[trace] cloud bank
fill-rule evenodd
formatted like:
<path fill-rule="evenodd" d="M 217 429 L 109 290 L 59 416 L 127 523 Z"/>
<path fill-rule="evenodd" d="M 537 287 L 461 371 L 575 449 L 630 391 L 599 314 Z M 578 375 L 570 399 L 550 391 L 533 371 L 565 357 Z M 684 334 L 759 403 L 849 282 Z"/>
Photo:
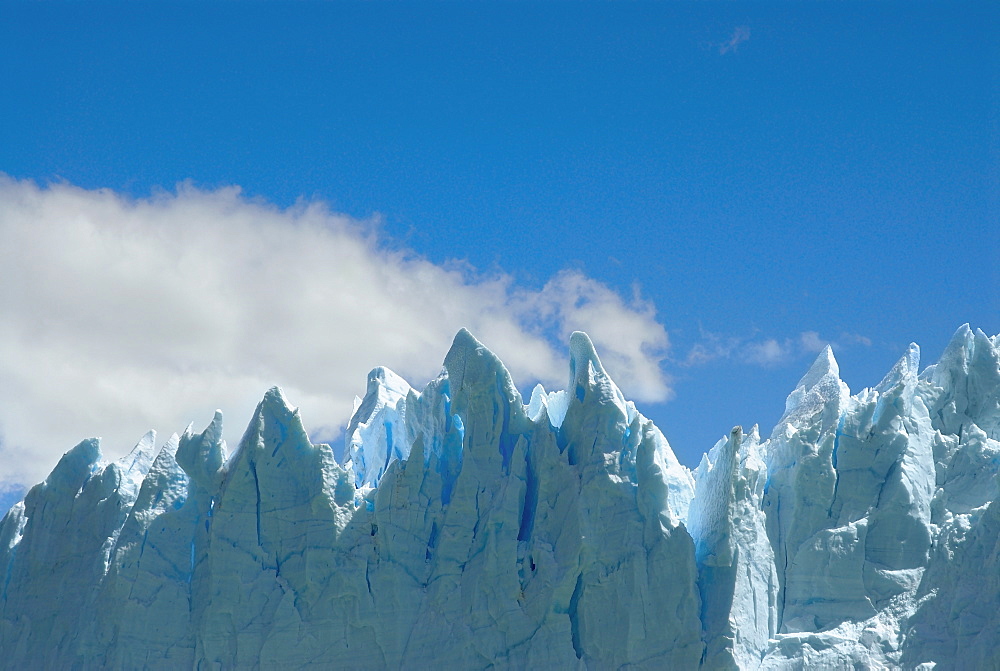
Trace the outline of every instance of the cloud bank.
<path fill-rule="evenodd" d="M 85 437 L 100 436 L 106 457 L 122 456 L 149 427 L 159 431 L 159 443 L 191 422 L 200 430 L 218 406 L 225 412 L 229 442 L 236 442 L 264 390 L 280 384 L 320 439 L 337 438 L 372 366 L 387 365 L 419 387 L 436 374 L 454 334 L 464 325 L 500 356 L 521 388 L 539 380 L 549 388 L 563 388 L 567 374 L 565 344 L 571 330 L 587 330 L 609 370 L 629 397 L 646 402 L 664 401 L 672 392 L 661 366 L 671 345 L 652 304 L 635 294 L 627 297 L 576 271 L 563 271 L 539 289 L 520 286 L 508 275 L 479 273 L 457 264 L 437 265 L 381 236 L 375 221 L 360 221 L 332 212 L 324 203 L 310 202 L 283 209 L 245 196 L 235 187 L 204 191 L 184 184 L 175 191 L 136 200 L 108 190 L 87 190 L 66 184 L 41 186 L 0 176 L 0 487 L 41 481 L 62 453 Z"/>

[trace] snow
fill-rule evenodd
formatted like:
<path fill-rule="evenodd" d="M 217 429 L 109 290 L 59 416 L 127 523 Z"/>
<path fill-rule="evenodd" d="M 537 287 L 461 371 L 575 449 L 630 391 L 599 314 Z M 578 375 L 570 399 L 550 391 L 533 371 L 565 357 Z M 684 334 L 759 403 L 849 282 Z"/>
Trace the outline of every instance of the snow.
<path fill-rule="evenodd" d="M 737 427 L 711 449 L 693 474 L 678 462 L 664 436 L 614 384 L 586 334 L 571 334 L 568 389 L 549 392 L 537 385 L 526 405 L 502 362 L 465 329 L 457 333 L 440 375 L 418 392 L 388 368 L 373 369 L 348 425 L 343 463 L 328 445 L 310 443 L 301 416 L 277 387 L 267 391 L 234 451 L 227 450 L 220 411 L 204 431 L 171 436 L 158 450 L 151 431 L 126 458 L 105 464 L 96 438 L 81 442 L 0 521 L 0 644 L 7 666 L 56 668 L 297 667 L 374 668 L 620 668 L 1000 668 L 1000 370 L 1000 340 L 963 325 L 938 363 L 919 372 L 919 347 L 911 344 L 881 382 L 852 396 L 828 347 L 787 397 L 785 414 L 767 439 Z"/>

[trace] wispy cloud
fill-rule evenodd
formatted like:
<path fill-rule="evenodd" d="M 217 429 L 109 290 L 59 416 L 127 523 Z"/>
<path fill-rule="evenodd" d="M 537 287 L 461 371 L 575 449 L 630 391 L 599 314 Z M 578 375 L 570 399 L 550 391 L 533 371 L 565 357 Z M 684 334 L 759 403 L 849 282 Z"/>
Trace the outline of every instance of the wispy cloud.
<path fill-rule="evenodd" d="M 750 39 L 751 34 L 750 27 L 746 25 L 740 25 L 735 28 L 730 38 L 724 43 L 719 46 L 719 51 L 720 55 L 724 55 L 728 53 L 737 51 L 739 46 Z"/>
<path fill-rule="evenodd" d="M 377 222 L 354 220 L 331 211 L 324 203 L 306 202 L 284 210 L 243 196 L 237 187 L 206 191 L 189 186 L 136 201 L 107 190 L 86 190 L 62 183 L 45 187 L 0 176 L 0 444 L 0 483 L 32 484 L 44 477 L 61 454 L 83 438 L 101 434 L 106 455 L 121 455 L 150 427 L 162 432 L 161 439 L 191 423 L 207 425 L 216 406 L 224 409 L 230 438 L 238 437 L 267 387 L 279 383 L 302 410 L 306 424 L 322 438 L 334 438 L 348 418 L 355 393 L 363 393 L 367 371 L 378 364 L 391 367 L 418 387 L 435 375 L 457 329 L 467 327 L 500 356 L 520 386 L 540 381 L 552 389 L 566 385 L 565 339 L 574 328 L 590 332 L 609 371 L 629 396 L 641 401 L 662 401 L 670 395 L 670 382 L 660 365 L 671 345 L 652 305 L 637 294 L 625 297 L 582 273 L 567 271 L 554 276 L 541 289 L 521 286 L 506 274 L 482 274 L 456 263 L 440 266 L 379 236 Z"/>
<path fill-rule="evenodd" d="M 847 345 L 857 345 L 870 346 L 871 342 L 868 338 L 855 334 L 843 334 L 839 341 L 834 341 L 823 338 L 818 331 L 805 331 L 794 337 L 779 338 L 754 336 L 730 336 L 702 331 L 698 342 L 691 346 L 686 357 L 679 364 L 686 367 L 702 365 L 718 359 L 724 359 L 742 363 L 770 367 L 777 366 L 794 360 L 801 356 L 815 354 L 830 344 L 835 350 Z"/>
<path fill-rule="evenodd" d="M 800 334 L 799 339 L 799 345 L 802 351 L 809 353 L 817 353 L 824 349 L 830 342 L 820 337 L 819 333 L 815 331 L 805 331 Z"/>
<path fill-rule="evenodd" d="M 680 362 L 681 366 L 688 367 L 701 365 L 717 359 L 724 359 L 732 357 L 733 353 L 742 346 L 743 341 L 740 337 L 728 336 L 703 330 L 700 333 L 700 340 L 691 346 L 685 359 Z"/>
<path fill-rule="evenodd" d="M 844 332 L 841 334 L 839 339 L 844 343 L 857 344 L 869 347 L 873 344 L 871 339 L 863 335 Z"/>
<path fill-rule="evenodd" d="M 790 340 L 780 343 L 772 337 L 763 341 L 746 343 L 741 350 L 741 359 L 746 362 L 766 366 L 774 366 L 789 358 L 791 347 Z"/>

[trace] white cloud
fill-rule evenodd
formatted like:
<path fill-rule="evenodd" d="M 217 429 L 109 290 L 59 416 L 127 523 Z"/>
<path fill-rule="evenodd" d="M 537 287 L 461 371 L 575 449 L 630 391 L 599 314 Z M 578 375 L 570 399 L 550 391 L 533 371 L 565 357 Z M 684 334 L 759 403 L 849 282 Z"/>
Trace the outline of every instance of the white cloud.
<path fill-rule="evenodd" d="M 659 366 L 670 344 L 651 304 L 634 295 L 629 300 L 579 272 L 560 272 L 538 291 L 516 285 L 508 275 L 482 275 L 456 264 L 442 267 L 410 252 L 389 247 L 373 225 L 330 212 L 323 203 L 304 203 L 285 210 L 243 196 L 237 187 L 206 191 L 183 185 L 177 191 L 135 201 L 107 190 L 86 190 L 62 183 L 45 187 L 0 177 L 0 483 L 32 484 L 44 477 L 61 454 L 85 436 L 101 435 L 106 456 L 122 455 L 150 427 L 158 429 L 161 441 L 193 420 L 197 429 L 208 423 L 216 406 L 224 410 L 231 444 L 238 440 L 256 402 L 270 385 L 281 384 L 311 430 L 332 438 L 347 420 L 354 394 L 363 392 L 367 371 L 378 364 L 391 367 L 418 387 L 436 374 L 454 333 L 465 325 L 501 357 L 520 386 L 539 380 L 553 389 L 565 385 L 565 338 L 574 328 L 590 332 L 608 369 L 628 395 L 642 401 L 661 401 L 670 395 L 669 380 Z"/>
<path fill-rule="evenodd" d="M 600 282 L 573 271 L 565 271 L 558 274 L 538 292 L 521 292 L 516 305 L 524 323 L 558 324 L 558 339 L 565 343 L 573 330 L 585 330 L 592 339 L 605 366 L 615 379 L 629 380 L 627 391 L 637 399 L 664 401 L 672 396 L 668 378 L 659 366 L 669 350 L 668 334 L 656 319 L 655 306 L 639 297 L 637 289 L 629 302 Z"/>

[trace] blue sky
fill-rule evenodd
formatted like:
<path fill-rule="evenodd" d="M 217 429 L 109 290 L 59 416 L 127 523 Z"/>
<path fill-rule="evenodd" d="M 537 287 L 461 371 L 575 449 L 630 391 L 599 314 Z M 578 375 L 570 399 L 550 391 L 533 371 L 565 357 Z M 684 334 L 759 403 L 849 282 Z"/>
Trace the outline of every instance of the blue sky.
<path fill-rule="evenodd" d="M 989 4 L 491 4 L 248 3 L 198 4 L 6 3 L 0 9 L 0 169 L 8 178 L 0 203 L 9 213 L 5 245 L 23 244 L 31 216 L 58 200 L 49 233 L 103 196 L 121 205 L 174 197 L 164 209 L 175 213 L 231 185 L 242 189 L 231 205 L 275 212 L 313 202 L 357 220 L 377 266 L 390 262 L 395 276 L 459 272 L 458 286 L 492 293 L 513 316 L 493 331 L 474 311 L 475 296 L 449 314 L 449 327 L 464 321 L 506 361 L 525 338 L 503 335 L 517 329 L 552 342 L 577 324 L 604 317 L 632 327 L 602 336 L 644 414 L 654 419 L 689 466 L 734 424 L 759 422 L 766 434 L 781 414 L 784 399 L 824 342 L 834 343 L 843 377 L 854 391 L 875 384 L 913 340 L 931 364 L 960 323 L 1000 333 L 1000 167 L 999 11 Z M 60 304 L 58 286 L 86 283 L 105 266 L 103 253 L 61 274 L 48 265 L 72 266 L 64 234 L 45 234 L 20 274 L 3 278 L 6 304 L 21 304 L 19 335 L 3 341 L 2 358 L 16 360 L 27 335 L 73 361 L 80 380 L 102 365 L 97 344 L 77 347 L 79 330 L 101 330 L 103 321 L 85 317 L 88 301 L 115 283 L 81 290 L 74 307 Z M 97 384 L 123 387 L 65 433 L 122 421 L 111 400 L 136 395 L 121 379 L 142 386 L 143 360 L 170 359 L 158 373 L 208 366 L 171 340 L 169 356 L 139 334 L 114 346 L 138 351 L 126 372 Z M 267 386 L 231 393 L 227 385 L 276 384 L 302 390 L 303 403 L 322 394 L 294 379 L 302 363 L 243 375 L 235 354 L 205 388 L 219 390 L 216 405 L 245 394 L 259 399 Z M 449 339 L 429 328 L 421 350 L 403 344 L 411 325 L 368 327 L 362 317 L 327 327 L 354 331 L 394 352 L 442 361 Z M 125 314 L 140 302 L 155 332 L 198 323 L 162 286 L 101 307 Z M 43 416 L 58 389 L 77 389 L 54 367 L 32 393 L 19 392 L 33 372 L 29 365 L 0 373 L 23 417 Z M 68 444 L 44 447 L 46 427 L 14 429 L 4 425 L 0 460 L 39 458 L 48 470 Z M 335 426 L 351 412 L 317 404 L 305 423 Z M 308 261 L 334 284 L 342 261 L 317 254 Z M 324 344 L 283 333 L 274 340 L 307 353 Z M 234 275 L 290 260 L 261 254 L 255 266 L 226 265 Z M 221 263 L 249 249 L 215 240 Z M 47 283 L 55 287 L 26 309 L 21 299 Z M 143 224 L 141 235 L 155 237 L 176 224 Z M 236 415 L 228 433 L 234 444 L 249 416 Z M 35 184 L 38 210 L 16 210 Z M 337 377 L 337 353 L 326 351 L 319 360 Z M 551 365 L 547 353 L 512 366 Z M 365 283 L 362 269 L 339 293 Z M 633 369 L 651 363 L 658 372 L 644 377 Z M 182 394 L 180 381 L 157 392 Z M 461 291 L 439 291 L 443 303 Z M 349 385 L 363 393 L 364 375 Z M 184 425 L 157 427 L 165 436 Z"/>

